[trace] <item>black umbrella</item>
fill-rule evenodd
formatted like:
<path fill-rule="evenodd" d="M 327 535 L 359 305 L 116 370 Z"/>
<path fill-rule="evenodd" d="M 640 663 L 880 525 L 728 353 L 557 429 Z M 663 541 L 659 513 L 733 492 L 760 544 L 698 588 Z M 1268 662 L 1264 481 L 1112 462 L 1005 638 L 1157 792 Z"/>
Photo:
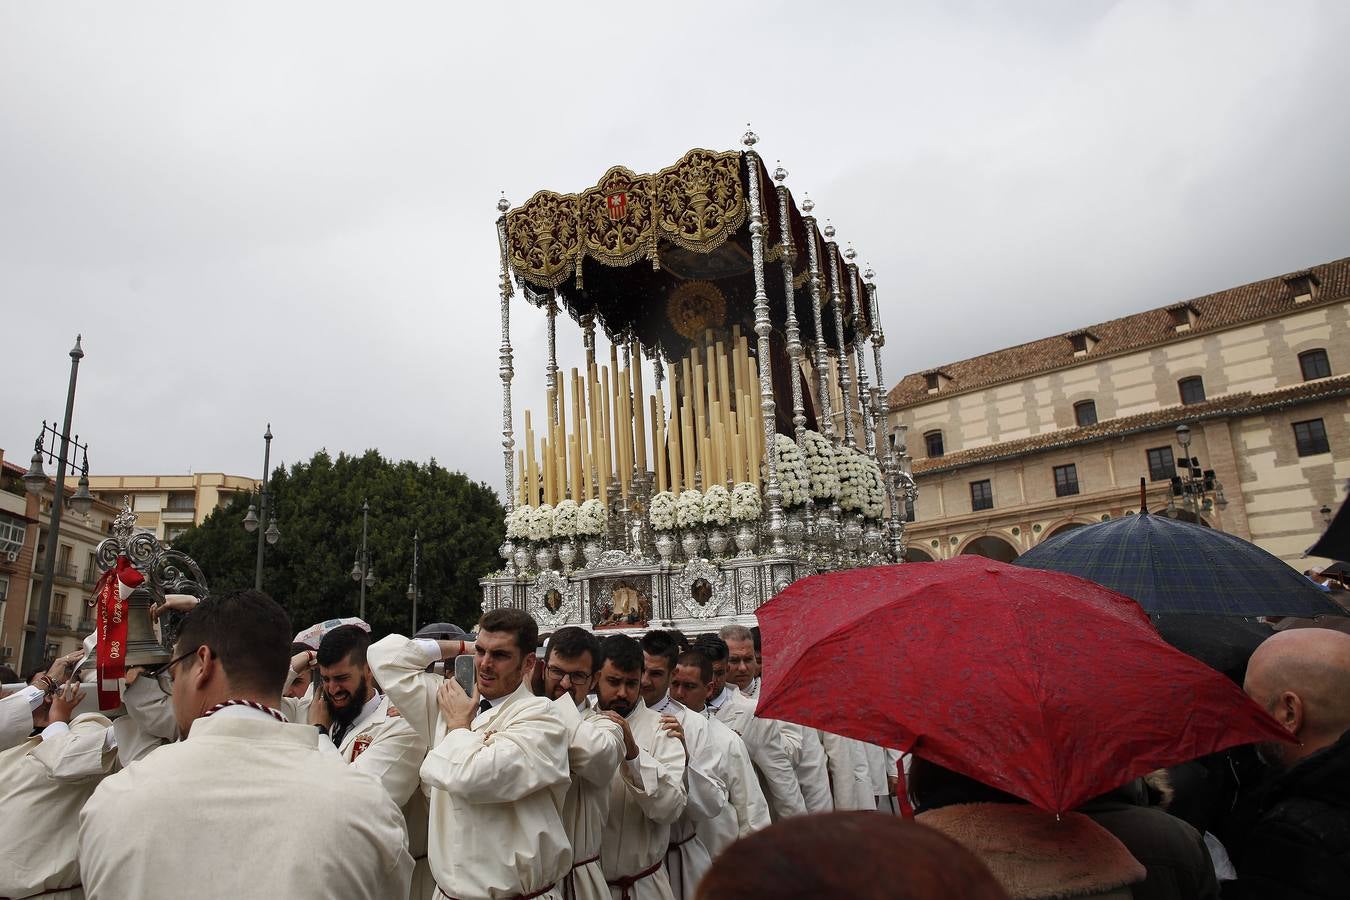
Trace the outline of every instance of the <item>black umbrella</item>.
<path fill-rule="evenodd" d="M 1257 647 L 1275 631 L 1268 625 L 1236 617 L 1184 615 L 1157 615 L 1150 617 L 1161 635 L 1169 644 L 1226 675 L 1240 686 L 1243 682 L 1248 661 Z"/>
<path fill-rule="evenodd" d="M 1136 600 L 1150 614 L 1191 614 L 1238 617 L 1344 615 L 1344 611 L 1306 578 L 1278 558 L 1255 545 L 1221 531 L 1143 512 L 1071 530 L 1035 547 L 1015 560 L 1015 565 L 1059 571 L 1086 578 Z"/>
<path fill-rule="evenodd" d="M 1350 562 L 1350 495 L 1342 503 L 1337 513 L 1326 530 L 1314 545 L 1307 550 L 1307 555 L 1318 556 L 1343 562 Z"/>

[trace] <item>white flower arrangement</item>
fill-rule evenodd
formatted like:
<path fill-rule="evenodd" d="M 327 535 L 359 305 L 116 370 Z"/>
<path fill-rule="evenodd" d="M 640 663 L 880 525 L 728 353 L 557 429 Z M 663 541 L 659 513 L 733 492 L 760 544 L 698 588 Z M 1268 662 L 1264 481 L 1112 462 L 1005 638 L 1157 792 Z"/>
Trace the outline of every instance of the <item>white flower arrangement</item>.
<path fill-rule="evenodd" d="M 757 520 L 762 516 L 762 501 L 759 488 L 751 482 L 741 482 L 735 485 L 731 493 L 731 519 L 742 523 Z"/>
<path fill-rule="evenodd" d="M 870 457 L 866 457 L 868 495 L 864 502 L 863 513 L 866 519 L 879 520 L 884 516 L 885 502 L 885 486 L 880 467 L 876 460 Z"/>
<path fill-rule="evenodd" d="M 690 528 L 702 524 L 703 518 L 703 496 L 698 490 L 686 490 L 681 492 L 676 502 L 676 509 L 675 513 L 676 525 L 681 528 Z"/>
<path fill-rule="evenodd" d="M 649 521 L 655 531 L 668 531 L 675 528 L 677 500 L 674 494 L 669 491 L 661 491 L 654 495 L 649 504 Z"/>
<path fill-rule="evenodd" d="M 815 431 L 805 431 L 803 435 L 803 444 L 800 448 L 804 455 L 809 476 L 811 497 L 819 504 L 828 506 L 832 501 L 840 497 L 841 485 L 835 462 L 835 449 L 825 437 Z"/>
<path fill-rule="evenodd" d="M 849 512 L 861 512 L 865 518 L 880 519 L 884 508 L 884 487 L 879 466 L 875 459 L 856 449 L 837 448 L 835 452 L 841 485 L 840 507 Z"/>
<path fill-rule="evenodd" d="M 554 516 L 552 526 L 552 532 L 554 537 L 566 539 L 570 539 L 576 536 L 578 531 L 579 506 L 573 499 L 564 499 L 557 504 L 554 510 Z"/>
<path fill-rule="evenodd" d="M 777 470 L 783 508 L 792 508 L 804 504 L 810 495 L 810 478 L 805 457 L 794 441 L 785 435 L 779 434 L 776 438 L 778 462 Z M 761 476 L 767 481 L 767 464 L 761 464 Z"/>
<path fill-rule="evenodd" d="M 513 541 L 528 540 L 528 527 L 533 508 L 527 505 L 521 505 L 514 508 L 506 518 L 506 537 Z"/>
<path fill-rule="evenodd" d="M 702 520 L 703 524 L 725 527 L 731 519 L 731 495 L 722 484 L 714 484 L 703 493 L 702 504 Z"/>
<path fill-rule="evenodd" d="M 592 498 L 583 502 L 579 509 L 577 528 L 577 533 L 582 536 L 591 537 L 603 535 L 607 525 L 607 507 L 601 500 Z"/>
<path fill-rule="evenodd" d="M 541 542 L 551 540 L 553 533 L 554 509 L 550 504 L 545 503 L 533 508 L 529 519 L 528 536 L 531 541 Z"/>

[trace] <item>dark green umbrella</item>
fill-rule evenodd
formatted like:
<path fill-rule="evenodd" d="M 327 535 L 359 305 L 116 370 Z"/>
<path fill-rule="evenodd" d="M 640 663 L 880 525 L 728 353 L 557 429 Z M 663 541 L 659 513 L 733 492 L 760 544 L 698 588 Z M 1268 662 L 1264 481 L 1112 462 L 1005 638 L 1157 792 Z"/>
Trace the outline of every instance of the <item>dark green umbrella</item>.
<path fill-rule="evenodd" d="M 1304 576 L 1273 555 L 1251 543 L 1218 530 L 1142 512 L 1063 533 L 1020 556 L 1015 565 L 1074 574 L 1110 588 L 1137 601 L 1151 615 L 1186 614 L 1239 617 L 1344 615 L 1344 611 Z"/>

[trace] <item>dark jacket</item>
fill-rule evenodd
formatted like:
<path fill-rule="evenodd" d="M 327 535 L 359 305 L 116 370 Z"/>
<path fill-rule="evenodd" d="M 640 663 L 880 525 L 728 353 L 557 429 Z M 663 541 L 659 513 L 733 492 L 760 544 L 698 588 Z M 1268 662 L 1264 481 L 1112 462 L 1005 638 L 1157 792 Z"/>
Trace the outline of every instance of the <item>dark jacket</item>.
<path fill-rule="evenodd" d="M 1233 854 L 1239 881 L 1226 885 L 1223 897 L 1228 898 L 1279 898 L 1283 900 L 1308 900 L 1350 897 L 1350 732 L 1346 732 L 1335 744 L 1304 759 L 1277 777 L 1254 796 L 1247 820 L 1252 823 L 1240 836 Z"/>
<path fill-rule="evenodd" d="M 1210 856 L 1202 835 L 1187 823 L 1152 805 L 1143 779 L 1137 779 L 1085 805 L 1078 810 L 1114 835 L 1147 870 L 1146 882 L 1132 886 L 1135 900 L 1218 900 L 1219 888 Z"/>

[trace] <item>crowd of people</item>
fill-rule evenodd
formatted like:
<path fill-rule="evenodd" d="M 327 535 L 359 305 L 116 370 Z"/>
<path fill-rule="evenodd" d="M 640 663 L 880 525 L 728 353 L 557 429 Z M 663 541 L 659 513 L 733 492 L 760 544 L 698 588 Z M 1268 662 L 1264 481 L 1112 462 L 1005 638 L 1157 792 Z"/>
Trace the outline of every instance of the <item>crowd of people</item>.
<path fill-rule="evenodd" d="M 767 897 L 1119 897 L 1123 898 L 1344 897 L 1350 876 L 1350 635 L 1320 628 L 1281 632 L 1260 647 L 1248 666 L 1245 690 L 1291 733 L 1293 741 L 1211 757 L 1127 785 L 1058 817 L 928 761 L 832 733 L 756 715 L 761 663 L 756 631 L 736 624 L 697 637 L 655 628 L 639 637 L 566 626 L 541 640 L 535 620 L 521 610 L 499 609 L 484 614 L 472 635 L 444 626 L 375 640 L 357 619 L 315 627 L 297 636 L 280 606 L 261 592 L 241 590 L 174 602 L 185 612 L 170 661 L 154 670 L 128 669 L 117 710 L 98 712 L 86 650 L 57 660 L 0 704 L 0 898 L 456 898 L 560 898 L 564 900 L 680 900 Z M 914 821 L 895 815 L 912 801 Z"/>

